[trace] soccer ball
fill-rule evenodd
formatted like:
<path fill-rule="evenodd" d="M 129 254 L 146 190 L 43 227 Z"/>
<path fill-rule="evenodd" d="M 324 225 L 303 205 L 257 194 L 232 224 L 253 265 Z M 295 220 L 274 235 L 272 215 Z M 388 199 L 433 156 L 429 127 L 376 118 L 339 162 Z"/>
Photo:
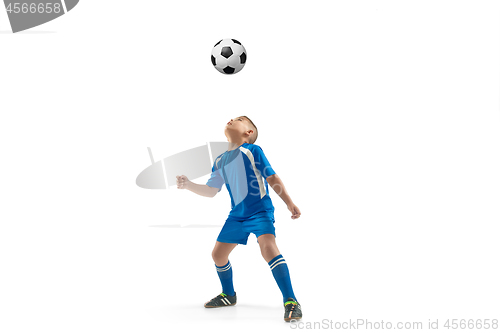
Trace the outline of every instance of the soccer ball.
<path fill-rule="evenodd" d="M 245 65 L 247 56 L 246 51 L 242 44 L 238 41 L 234 39 L 222 39 L 216 44 L 214 46 L 212 50 L 211 59 L 213 66 L 220 72 L 224 74 L 234 74 L 239 72 Z"/>

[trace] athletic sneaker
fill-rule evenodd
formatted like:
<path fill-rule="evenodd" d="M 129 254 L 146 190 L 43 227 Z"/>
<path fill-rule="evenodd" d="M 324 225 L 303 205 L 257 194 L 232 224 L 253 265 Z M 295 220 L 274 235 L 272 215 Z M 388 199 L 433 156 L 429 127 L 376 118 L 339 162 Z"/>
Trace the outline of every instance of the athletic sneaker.
<path fill-rule="evenodd" d="M 284 320 L 288 322 L 294 319 L 297 320 L 302 318 L 302 313 L 300 303 L 299 303 L 295 300 L 292 298 L 288 298 L 287 300 L 284 304 L 285 309 Z"/>
<path fill-rule="evenodd" d="M 237 297 L 236 296 L 236 292 L 234 296 L 230 296 L 223 293 L 220 294 L 213 298 L 208 302 L 204 304 L 204 307 L 209 308 L 214 308 L 218 307 L 231 306 L 236 304 Z"/>

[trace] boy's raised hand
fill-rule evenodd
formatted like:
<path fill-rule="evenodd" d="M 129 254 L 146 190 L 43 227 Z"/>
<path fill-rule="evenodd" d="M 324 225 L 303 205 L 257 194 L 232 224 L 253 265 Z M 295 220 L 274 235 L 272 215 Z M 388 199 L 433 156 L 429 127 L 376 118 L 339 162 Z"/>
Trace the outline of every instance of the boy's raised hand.
<path fill-rule="evenodd" d="M 294 219 L 296 219 L 300 217 L 301 213 L 299 209 L 295 204 L 292 203 L 287 206 L 287 207 L 290 211 L 292 214 L 291 218 Z"/>
<path fill-rule="evenodd" d="M 190 183 L 189 179 L 184 175 L 180 175 L 182 176 L 176 176 L 177 180 L 176 179 L 177 184 L 177 188 L 180 189 L 187 189 L 188 185 L 188 183 Z"/>

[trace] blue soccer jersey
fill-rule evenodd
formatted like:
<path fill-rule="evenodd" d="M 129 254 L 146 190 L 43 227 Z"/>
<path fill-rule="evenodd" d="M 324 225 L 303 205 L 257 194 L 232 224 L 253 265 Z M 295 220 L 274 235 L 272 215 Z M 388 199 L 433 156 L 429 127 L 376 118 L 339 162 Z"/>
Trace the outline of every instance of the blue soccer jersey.
<path fill-rule="evenodd" d="M 237 218 L 248 218 L 258 213 L 274 217 L 274 207 L 270 198 L 266 178 L 275 173 L 261 148 L 257 145 L 245 143 L 235 149 L 224 152 L 215 159 L 210 179 L 205 184 L 220 190 L 225 183 L 231 198 L 231 210 L 229 216 Z"/>

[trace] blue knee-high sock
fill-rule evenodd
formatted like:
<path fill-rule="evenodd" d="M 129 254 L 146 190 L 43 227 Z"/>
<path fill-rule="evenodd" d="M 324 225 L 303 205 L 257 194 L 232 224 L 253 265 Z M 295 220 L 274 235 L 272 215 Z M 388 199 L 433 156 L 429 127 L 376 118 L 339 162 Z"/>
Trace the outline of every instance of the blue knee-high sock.
<path fill-rule="evenodd" d="M 292 287 L 291 282 L 289 271 L 285 260 L 281 254 L 274 258 L 268 263 L 275 279 L 282 293 L 283 297 L 283 302 L 286 302 L 289 297 L 290 297 L 296 300 Z"/>
<path fill-rule="evenodd" d="M 223 266 L 219 266 L 215 265 L 216 267 L 217 272 L 220 279 L 223 291 L 223 293 L 230 296 L 234 296 L 235 292 L 234 291 L 232 277 L 232 267 L 229 260 L 227 264 Z"/>

